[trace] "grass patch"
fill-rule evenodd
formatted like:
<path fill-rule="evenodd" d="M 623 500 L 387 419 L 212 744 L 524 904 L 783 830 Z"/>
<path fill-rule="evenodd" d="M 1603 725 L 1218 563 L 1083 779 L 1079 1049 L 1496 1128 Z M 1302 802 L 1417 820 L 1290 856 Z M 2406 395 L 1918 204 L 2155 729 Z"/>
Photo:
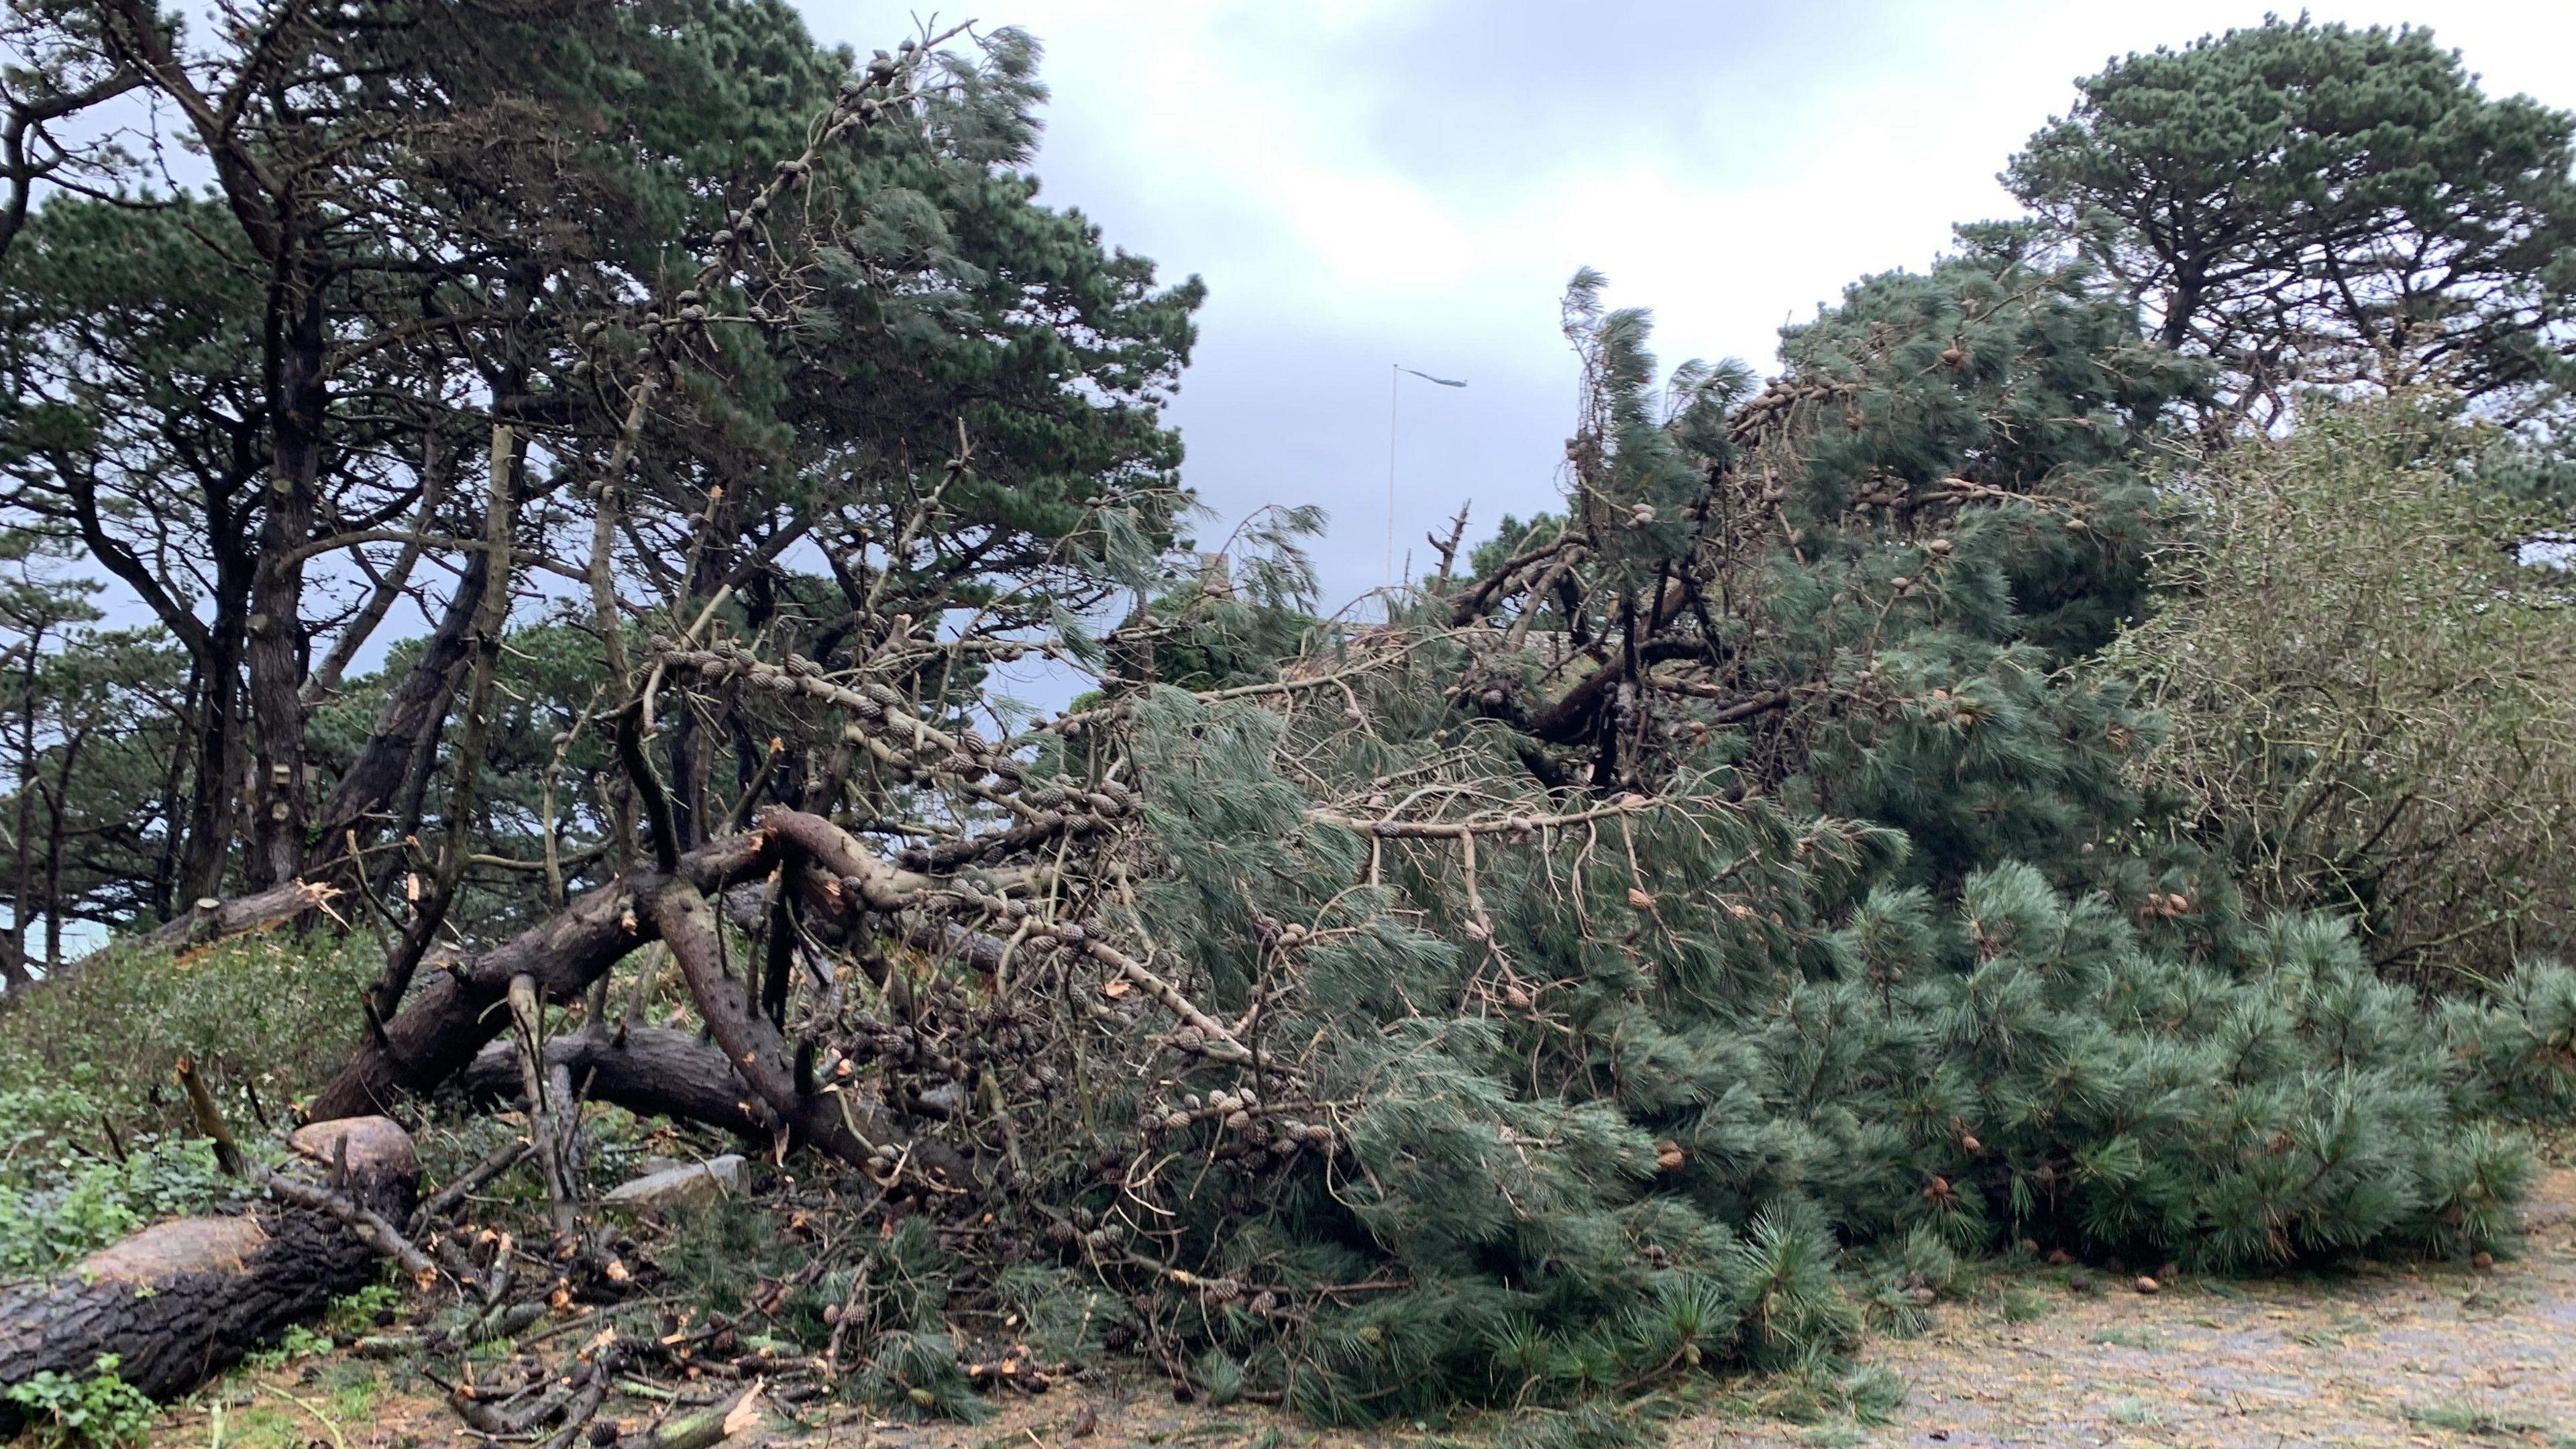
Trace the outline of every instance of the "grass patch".
<path fill-rule="evenodd" d="M 2307 1326 L 2291 1330 L 2287 1336 L 2293 1341 L 2309 1347 L 2324 1348 L 2339 1347 L 2349 1338 L 2374 1332 L 2377 1327 L 2370 1320 L 2348 1312 L 2338 1312 L 2328 1324 Z"/>
<path fill-rule="evenodd" d="M 194 1139 L 172 1068 L 190 1054 L 246 1144 L 267 1140 L 265 1128 L 289 1122 L 291 1105 L 338 1065 L 354 1038 L 353 993 L 378 970 L 375 945 L 359 939 L 305 942 L 270 933 L 171 957 L 157 953 L 109 953 L 64 979 L 32 988 L 0 1015 L 0 1083 L 14 1084 L 0 1091 L 0 1280 L 42 1275 L 157 1219 L 207 1210 L 240 1199 L 241 1185 L 220 1175 L 205 1144 Z"/>
<path fill-rule="evenodd" d="M 2021 1323 L 2033 1321 L 2045 1316 L 2049 1310 L 2049 1299 L 2027 1283 L 2016 1282 L 2005 1285 L 2001 1297 L 2000 1310 L 2006 1322 Z"/>
<path fill-rule="evenodd" d="M 2113 1423 L 2129 1427 L 2154 1427 L 2160 1425 L 2161 1419 L 2155 1408 L 2144 1400 L 2133 1396 L 2123 1396 L 2112 1400 L 2106 1406 L 2106 1414 Z"/>
<path fill-rule="evenodd" d="M 2521 1440 L 2549 1445 L 2554 1449 L 2576 1449 L 2576 1436 L 2558 1425 L 2497 1408 L 2456 1403 L 2406 1406 L 2401 1412 L 2404 1420 L 2414 1426 L 2479 1437 Z"/>

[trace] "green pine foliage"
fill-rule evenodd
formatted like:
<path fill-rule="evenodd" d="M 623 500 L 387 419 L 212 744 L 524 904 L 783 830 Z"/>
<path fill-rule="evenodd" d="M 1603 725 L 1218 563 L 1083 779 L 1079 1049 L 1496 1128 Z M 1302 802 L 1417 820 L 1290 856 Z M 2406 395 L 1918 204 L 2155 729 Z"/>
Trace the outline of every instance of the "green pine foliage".
<path fill-rule="evenodd" d="M 473 868 L 447 926 L 475 946 L 559 909 L 569 893 L 787 806 L 827 816 L 887 868 L 880 883 L 787 866 L 728 895 L 715 968 L 763 962 L 760 1001 L 797 1080 L 751 1082 L 784 1123 L 835 1094 L 852 1137 L 759 1183 L 822 1231 L 784 1233 L 760 1197 L 723 1200 L 635 1255 L 664 1291 L 838 1363 L 846 1392 L 904 1415 L 973 1417 L 1001 1370 L 1135 1352 L 1211 1402 L 1274 1398 L 1333 1423 L 1512 1408 L 1515 1442 L 1615 1449 L 1647 1431 L 1637 1395 L 1685 1374 L 1766 1372 L 1784 1409 L 1883 1413 L 1894 1390 L 1848 1357 L 1871 1325 L 1913 1326 L 1976 1257 L 2035 1248 L 2226 1271 L 2503 1244 L 2534 1168 L 2507 1123 L 2576 1109 L 2576 972 L 2531 961 L 2434 1003 L 2381 979 L 2346 922 L 2252 892 L 2137 768 L 2169 730 L 2103 651 L 2143 622 L 2185 495 L 2177 421 L 2236 412 L 2283 377 L 2238 304 L 2179 295 L 2189 264 L 2154 251 L 2154 215 L 2095 216 L 2173 95 L 2261 110 L 2276 80 L 2372 66 L 2490 128 L 2447 161 L 2489 177 L 2505 151 L 2564 169 L 2564 118 L 2485 103 L 2415 39 L 2285 25 L 2114 68 L 2015 170 L 2047 217 L 1971 228 L 1929 269 L 1872 276 L 1783 338 L 1781 375 L 1655 359 L 1650 319 L 1579 274 L 1563 311 L 1583 380 L 1566 493 L 1365 621 L 1316 614 L 1309 510 L 1272 510 L 1200 553 L 1163 406 L 1189 356 L 1199 296 L 1037 198 L 1035 44 L 998 30 L 921 61 L 927 82 L 772 211 L 765 186 L 833 96 L 867 89 L 776 0 L 651 0 L 400 53 L 415 96 L 469 118 L 498 86 L 528 111 L 502 161 L 561 165 L 454 217 L 447 150 L 406 146 L 329 194 L 422 196 L 422 254 L 498 258 L 330 292 L 334 334 L 392 339 L 339 389 L 316 495 L 328 519 L 410 518 L 409 457 L 482 460 L 492 395 L 530 396 L 522 558 L 558 549 L 614 498 L 598 612 L 544 612 L 509 641 L 471 750 L 443 714 L 386 734 L 406 689 L 454 669 L 426 642 L 314 692 L 296 750 L 327 780 L 401 743 L 406 767 L 364 815 L 413 843 L 460 769 L 489 777 L 441 827 Z M 184 677 L 190 729 L 115 753 L 114 807 L 75 814 L 163 846 L 48 890 L 90 919 L 130 919 L 232 874 L 251 584 L 276 558 L 228 500 L 265 469 L 253 399 L 221 386 L 270 334 L 248 294 L 158 306 L 191 260 L 247 240 L 215 211 L 60 201 L 21 237 L 0 292 L 19 328 L 0 464 L 34 500 L 26 547 L 86 547 L 143 590 L 150 556 L 214 557 L 205 627 L 165 589 L 180 645 L 94 663 L 22 752 L 71 787 L 73 734 Z M 0 1169 L 0 1266 L 45 1266 L 197 1185 L 129 1124 L 167 1129 L 170 1059 L 196 1053 L 233 1118 L 270 1122 L 361 1030 L 346 1002 L 382 963 L 356 933 L 287 971 L 259 941 L 172 963 L 103 959 L 0 1018 L 0 1077 L 62 1087 L 0 1096 L 0 1134 L 50 1149 Z M 2488 368 L 2497 405 L 2554 387 L 2563 288 L 2551 281 L 2432 336 Z M 2559 182 L 2488 186 L 2438 224 L 2519 288 L 2565 208 Z M 1097 676 L 1076 710 L 1032 728 L 987 671 L 1035 655 Z M 2327 200 L 2381 223 L 2394 186 L 2376 128 L 2340 150 L 2367 182 Z M 765 239 L 704 296 L 670 290 L 747 217 Z M 427 848 L 345 876 L 385 923 Z M 416 378 L 475 380 L 399 419 L 358 404 Z M 2344 354 L 2415 314 L 2385 293 L 2339 321 Z M 2321 85 L 2308 111 L 2242 134 L 2310 142 L 2341 123 Z M 679 1006 L 641 959 L 589 1000 Z M 627 386 L 679 323 L 689 337 L 650 409 Z M 2556 454 L 2532 442 L 2502 487 L 2548 497 Z M 586 459 L 631 436 L 632 467 L 599 491 Z M 693 964 L 686 1000 L 720 1021 L 733 999 Z M 2232 177 L 2242 137 L 2174 153 Z M 282 156 L 340 155 L 328 135 L 278 129 Z M 2253 201 L 2294 211 L 2314 197 L 2268 172 Z M 453 501 L 419 515 L 449 542 L 478 525 Z M 333 55 L 420 37 L 317 31 Z M 2298 281 L 2313 237 L 2257 259 Z"/>
<path fill-rule="evenodd" d="M 2215 362 L 2226 414 L 2274 422 L 2289 414 L 2299 387 L 2448 379 L 2500 416 L 2563 418 L 2571 365 L 2566 324 L 2575 306 L 2576 117 L 2522 96 L 2488 97 L 2461 59 L 2420 26 L 2353 28 L 2300 15 L 2121 58 L 2079 83 L 2075 106 L 2034 134 L 2002 179 L 2067 241 L 2105 264 L 2122 295 L 2145 307 L 2162 344 Z"/>
<path fill-rule="evenodd" d="M 1569 512 L 1511 526 L 1473 562 L 1480 579 L 1569 539 L 1616 537 L 1491 621 L 1459 628 L 1455 592 L 1422 598 L 1380 628 L 1341 631 L 1277 671 L 1285 692 L 1229 701 L 1131 685 L 1121 735 L 1088 744 L 1083 761 L 1141 786 L 1144 832 L 1119 920 L 1263 1057 L 1174 1071 L 1169 1021 L 1075 987 L 1098 1028 L 1136 1021 L 1127 1070 L 1092 1070 L 1091 1121 L 1135 1115 L 1144 1145 L 1032 1196 L 1080 1205 L 1053 1240 L 1130 1292 L 1140 1338 L 1214 1395 L 1259 1385 L 1327 1421 L 1435 1413 L 1454 1403 L 1566 1407 L 1696 1369 L 1745 1366 L 1827 1385 L 1868 1321 L 1911 1322 L 1970 1257 L 2033 1243 L 2085 1257 L 2247 1272 L 2368 1253 L 2462 1254 L 2509 1239 L 2533 1163 L 2496 1115 L 2563 1113 L 2576 1089 L 2576 975 L 2544 963 L 2438 1011 L 2374 975 L 2340 919 L 2247 912 L 2218 865 L 2147 830 L 2126 762 L 2159 728 L 2115 674 L 2075 668 L 2140 611 L 2163 526 L 2159 435 L 2203 371 L 2145 342 L 2084 268 L 2034 259 L 2028 232 L 1986 228 L 1931 272 L 1873 278 L 1787 340 L 1788 375 L 1756 400 L 1723 369 L 1690 369 L 1660 398 L 1642 314 L 1605 312 L 1587 276 L 1568 310 L 1593 394 Z M 1551 735 L 1590 647 L 1694 575 L 1707 613 L 1629 646 L 1706 664 L 1691 689 L 1631 689 L 1597 725 Z M 1720 716 L 1727 694 L 1768 687 L 1787 704 Z M 1728 533 L 1724 511 L 1749 497 L 1770 523 Z M 1214 618 L 1193 598 L 1161 615 L 1171 629 Z"/>
<path fill-rule="evenodd" d="M 2240 1272 L 2378 1251 L 2458 1254 L 2506 1240 L 2533 1167 L 2520 1144 L 2480 1123 L 2494 1110 L 2563 1111 L 2575 1086 L 2576 974 L 2534 967 L 2490 1004 L 2454 1002 L 2438 1015 L 2370 974 L 2340 922 L 2303 916 L 2233 923 L 2224 965 L 2165 947 L 2097 892 L 2070 895 L 2026 863 L 1975 872 L 1954 901 L 1907 884 L 1885 831 L 1713 806 L 1653 809 L 1600 832 L 1558 830 L 1478 860 L 1490 932 L 1482 943 L 1448 842 L 1382 858 L 1381 886 L 1361 890 L 1373 842 L 1305 819 L 1313 799 L 1263 764 L 1279 746 L 1277 715 L 1247 707 L 1208 710 L 1164 694 L 1140 711 L 1139 744 L 1157 834 L 1175 869 L 1143 906 L 1166 942 L 1226 963 L 1237 1004 L 1276 996 L 1264 1038 L 1301 1057 L 1319 1108 L 1274 1104 L 1268 1118 L 1328 1114 L 1347 1145 L 1338 1155 L 1227 1150 L 1241 1140 L 1182 1093 L 1242 1091 L 1245 1073 L 1209 1068 L 1130 1105 L 1151 1123 L 1178 1105 L 1195 1120 L 1154 1140 L 1175 1164 L 1146 1189 L 1085 1195 L 1103 1222 L 1142 1201 L 1175 1218 L 1136 1217 L 1197 1291 L 1150 1295 L 1148 1317 L 1193 1359 L 1217 1353 L 1326 1420 L 1427 1413 L 1453 1402 L 1567 1403 L 1704 1365 L 1784 1370 L 1834 1361 L 1862 1330 L 1865 1292 L 1837 1264 L 1853 1245 L 1900 1244 L 1912 1282 L 1946 1277 L 1945 1254 L 1992 1254 L 2026 1238 L 2079 1254 Z M 1298 979 L 1264 978 L 1265 920 L 1309 922 Z M 1280 1321 L 1262 1293 L 1319 1295 L 1311 1324 Z M 1849 912 L 1818 911 L 1864 876 L 1878 877 Z M 1702 885 L 1766 846 L 1780 862 Z M 1376 740 L 1368 768 L 1400 769 Z"/>

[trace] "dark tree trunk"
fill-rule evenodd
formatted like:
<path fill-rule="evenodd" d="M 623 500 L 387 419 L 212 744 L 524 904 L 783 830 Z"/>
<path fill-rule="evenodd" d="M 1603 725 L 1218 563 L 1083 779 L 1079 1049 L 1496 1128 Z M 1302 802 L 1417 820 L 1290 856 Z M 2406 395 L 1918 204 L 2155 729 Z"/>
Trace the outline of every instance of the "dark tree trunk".
<path fill-rule="evenodd" d="M 489 585 L 490 561 L 486 551 L 470 555 L 455 591 L 428 641 L 382 708 L 364 745 L 318 814 L 318 834 L 314 852 L 316 865 L 337 861 L 348 853 L 348 837 L 353 830 L 363 844 L 374 836 L 377 824 L 392 822 L 396 806 L 412 792 L 406 789 L 426 740 L 433 740 L 448 712 L 472 644 L 472 626 Z"/>
<path fill-rule="evenodd" d="M 49 970 L 62 965 L 63 866 L 66 847 L 66 821 L 75 769 L 87 738 L 87 729 L 74 732 L 65 740 L 55 782 L 45 793 L 48 821 L 46 862 L 45 961 Z"/>
<path fill-rule="evenodd" d="M 118 1376 L 155 1399 L 175 1398 L 270 1339 L 290 1324 L 314 1317 L 333 1299 L 374 1279 L 378 1255 L 338 1222 L 322 1213 L 265 1202 L 242 1216 L 185 1218 L 159 1224 L 91 1256 L 57 1278 L 0 1288 L 0 1388 L 49 1370 L 85 1379 L 102 1356 L 116 1356 Z M 394 1222 L 409 1216 L 417 1190 L 417 1163 L 409 1135 L 387 1118 L 358 1118 L 310 1126 L 295 1133 L 294 1146 L 307 1161 L 297 1175 L 319 1181 L 345 1142 L 349 1190 L 361 1203 Z M 0 1434 L 19 1427 L 0 1404 Z"/>
<path fill-rule="evenodd" d="M 2191 339 L 2201 306 L 2204 287 L 2195 269 L 2184 269 L 2179 274 L 2168 296 L 2159 338 L 2165 349 L 2178 351 Z"/>
<path fill-rule="evenodd" d="M 418 735 L 401 789 L 392 805 L 390 834 L 397 840 L 415 836 L 423 823 L 426 796 L 437 771 L 439 753 L 456 691 L 463 687 L 467 666 L 461 659 L 446 681 L 444 694 L 430 710 L 427 727 Z M 405 857 L 398 855 L 389 859 L 384 874 L 388 880 L 406 868 Z"/>
<path fill-rule="evenodd" d="M 775 1131 L 775 1117 L 729 1065 L 722 1050 L 695 1032 L 634 1026 L 619 1030 L 597 1022 L 582 1031 L 549 1039 L 543 1056 L 548 1069 L 565 1068 L 586 1099 L 604 1101 L 641 1115 L 670 1117 L 728 1130 L 765 1143 Z M 496 1039 L 478 1052 L 459 1079 L 464 1092 L 477 1105 L 516 1104 L 522 1096 L 522 1076 L 514 1043 Z"/>
<path fill-rule="evenodd" d="M 295 553 L 311 539 L 315 525 L 328 402 L 322 278 L 307 274 L 281 280 L 269 307 L 273 460 L 253 585 L 248 654 L 250 714 L 257 729 L 249 883 L 259 889 L 296 878 L 304 869 L 309 821 L 305 785 L 303 680 L 309 643 L 301 613 L 304 567 Z"/>
<path fill-rule="evenodd" d="M 160 792 L 161 812 L 164 825 L 149 884 L 151 912 L 155 920 L 166 921 L 174 914 L 180 863 L 187 844 L 189 801 L 199 790 L 189 771 L 207 702 L 202 660 L 193 661 L 175 718 L 179 744 L 163 773 Z"/>
<path fill-rule="evenodd" d="M 562 1053 L 576 1081 L 596 1070 L 590 1090 L 643 1111 L 683 1116 L 755 1135 L 776 1133 L 855 1163 L 904 1134 L 840 1096 L 816 1092 L 775 1026 L 746 1009 L 744 987 L 724 967 L 707 895 L 768 874 L 775 865 L 813 854 L 829 878 L 858 867 L 860 847 L 825 820 L 778 810 L 752 833 L 713 842 L 685 855 L 674 872 L 634 869 L 502 946 L 429 977 L 400 1013 L 369 1038 L 308 1109 L 315 1121 L 381 1112 L 403 1093 L 425 1093 L 462 1075 L 473 1089 L 477 1058 L 512 1020 L 506 1006 L 515 977 L 528 976 L 542 999 L 570 1003 L 633 949 L 657 937 L 668 943 L 714 1040 L 714 1046 L 630 1027 L 621 1034 L 600 1024 L 547 1050 Z M 942 1143 L 919 1141 L 912 1144 L 922 1163 L 961 1182 L 973 1180 L 970 1164 Z"/>
<path fill-rule="evenodd" d="M 184 849 L 178 864 L 170 907 L 172 916 L 183 914 L 201 900 L 220 896 L 237 819 L 242 757 L 240 693 L 238 683 L 240 635 L 225 632 L 225 620 L 217 619 L 218 652 L 208 663 L 206 685 L 195 733 L 195 749 L 184 831 Z"/>
<path fill-rule="evenodd" d="M 704 754 L 697 711 L 683 706 L 671 724 L 669 751 L 672 778 L 671 801 L 676 846 L 683 851 L 691 848 L 704 833 Z"/>
<path fill-rule="evenodd" d="M 209 485 L 207 501 L 207 539 L 214 575 L 213 614 L 202 630 L 178 631 L 191 650 L 199 682 L 188 770 L 189 783 L 185 811 L 173 801 L 171 827 L 182 836 L 175 877 L 166 906 L 171 917 L 184 914 L 200 900 L 221 897 L 243 799 L 245 748 L 241 673 L 247 648 L 252 584 L 256 572 L 231 488 L 219 491 Z"/>
<path fill-rule="evenodd" d="M 27 930 L 34 887 L 34 812 L 38 793 L 34 786 L 36 771 L 36 717 L 39 700 L 37 669 L 42 657 L 42 631 L 28 638 L 24 659 L 19 709 L 16 769 L 17 795 L 15 819 L 15 868 L 8 942 L 11 953 L 22 962 L 27 958 Z"/>

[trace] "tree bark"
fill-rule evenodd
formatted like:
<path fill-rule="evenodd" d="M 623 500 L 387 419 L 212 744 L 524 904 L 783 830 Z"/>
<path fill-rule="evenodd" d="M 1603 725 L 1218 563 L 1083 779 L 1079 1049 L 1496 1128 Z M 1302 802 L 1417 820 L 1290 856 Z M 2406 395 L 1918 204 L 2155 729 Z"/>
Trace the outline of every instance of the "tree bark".
<path fill-rule="evenodd" d="M 711 1048 L 631 1027 L 620 1034 L 600 1023 L 545 1048 L 549 1073 L 560 1063 L 577 1081 L 595 1072 L 589 1091 L 644 1111 L 681 1116 L 757 1136 L 780 1133 L 847 1161 L 865 1162 L 878 1144 L 905 1140 L 875 1113 L 803 1080 L 794 1052 L 773 1023 L 747 1008 L 747 988 L 726 969 L 708 896 L 768 874 L 781 861 L 815 860 L 850 894 L 847 911 L 894 907 L 919 877 L 878 862 L 826 819 L 773 809 L 756 832 L 707 844 L 683 856 L 673 872 L 633 869 L 511 941 L 427 979 L 400 1013 L 367 1041 L 308 1109 L 313 1120 L 382 1112 L 402 1093 L 425 1093 L 464 1073 L 468 1089 L 488 1096 L 508 1087 L 488 1079 L 508 1058 L 477 1069 L 477 1060 L 511 1019 L 506 1007 L 514 978 L 526 975 L 536 996 L 559 1003 L 572 1002 L 628 952 L 656 938 L 668 942 L 715 1043 Z M 920 1161 L 960 1182 L 972 1180 L 971 1165 L 941 1143 L 915 1143 Z"/>
<path fill-rule="evenodd" d="M 479 549 L 469 555 L 455 591 L 428 641 L 382 708 L 362 748 L 318 814 L 315 865 L 335 862 L 347 854 L 349 833 L 356 831 L 362 843 L 374 836 L 373 817 L 390 816 L 424 739 L 444 721 L 473 647 L 473 626 L 490 584 L 490 555 Z"/>
<path fill-rule="evenodd" d="M 85 1379 L 101 1356 L 115 1355 L 117 1375 L 156 1400 L 180 1395 L 294 1323 L 318 1314 L 332 1298 L 363 1286 L 375 1277 L 377 1253 L 323 1212 L 266 1201 L 239 1217 L 190 1217 L 156 1225 L 101 1251 L 55 1278 L 0 1289 L 0 1388 L 49 1370 Z M 303 1162 L 295 1176 L 320 1182 L 345 1153 L 348 1195 L 391 1220 L 409 1215 L 417 1190 L 417 1162 L 409 1135 L 387 1118 L 359 1118 L 305 1127 L 291 1140 Z M 0 1404 L 0 1434 L 19 1427 Z"/>
<path fill-rule="evenodd" d="M 543 1057 L 546 1069 L 567 1071 L 584 1099 L 604 1101 L 641 1115 L 680 1119 L 727 1130 L 766 1144 L 775 1134 L 776 1118 L 731 1068 L 721 1049 L 690 1031 L 629 1026 L 622 1032 L 594 1022 L 584 1030 L 548 1039 Z M 496 1040 L 483 1046 L 462 1074 L 459 1083 L 470 1101 L 483 1106 L 516 1105 L 525 1094 L 516 1052 L 511 1042 Z"/>
<path fill-rule="evenodd" d="M 303 872 L 310 821 L 306 797 L 304 674 L 308 641 L 301 613 L 304 568 L 298 552 L 314 531 L 328 405 L 322 279 L 283 270 L 269 301 L 270 417 L 273 459 L 260 535 L 248 654 L 251 715 L 258 731 L 249 881 L 256 889 L 292 880 Z"/>
<path fill-rule="evenodd" d="M 42 656 L 42 628 L 28 637 L 23 658 L 15 774 L 18 786 L 15 821 L 15 871 L 8 936 L 9 952 L 23 963 L 27 958 L 27 924 L 32 913 L 34 829 L 37 711 L 39 699 L 37 672 Z"/>

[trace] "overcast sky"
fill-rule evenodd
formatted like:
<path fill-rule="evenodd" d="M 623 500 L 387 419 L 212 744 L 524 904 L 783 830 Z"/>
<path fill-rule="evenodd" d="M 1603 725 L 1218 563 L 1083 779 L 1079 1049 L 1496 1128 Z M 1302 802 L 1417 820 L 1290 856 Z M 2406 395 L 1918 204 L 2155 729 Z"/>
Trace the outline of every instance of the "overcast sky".
<path fill-rule="evenodd" d="M 1861 274 L 1925 264 L 1956 223 L 2015 210 L 1993 178 L 2011 152 L 2110 57 L 2261 20 L 2259 3 L 2053 4 L 2008 0 L 1749 4 L 1658 0 L 993 0 L 940 17 L 1022 26 L 1043 41 L 1052 100 L 1038 169 L 1048 198 L 1096 217 L 1110 241 L 1210 284 L 1199 348 L 1174 412 L 1189 447 L 1186 477 L 1226 525 L 1265 501 L 1320 502 L 1335 522 L 1322 556 L 1331 604 L 1380 584 L 1387 522 L 1390 362 L 1470 382 L 1462 392 L 1404 380 L 1396 454 L 1396 563 L 1470 497 L 1483 532 L 1503 512 L 1549 507 L 1572 408 L 1572 364 L 1556 329 L 1559 292 L 1578 265 L 1607 272 L 1614 304 L 1653 307 L 1664 361 L 1735 355 L 1769 371 L 1780 323 L 1805 318 Z M 2317 4 L 2317 19 L 2390 24 L 2427 20 L 2494 94 L 2521 93 L 2576 108 L 2576 3 L 2417 0 L 2416 4 Z M 910 9 L 873 0 L 800 0 L 820 37 L 872 50 L 908 33 Z"/>

